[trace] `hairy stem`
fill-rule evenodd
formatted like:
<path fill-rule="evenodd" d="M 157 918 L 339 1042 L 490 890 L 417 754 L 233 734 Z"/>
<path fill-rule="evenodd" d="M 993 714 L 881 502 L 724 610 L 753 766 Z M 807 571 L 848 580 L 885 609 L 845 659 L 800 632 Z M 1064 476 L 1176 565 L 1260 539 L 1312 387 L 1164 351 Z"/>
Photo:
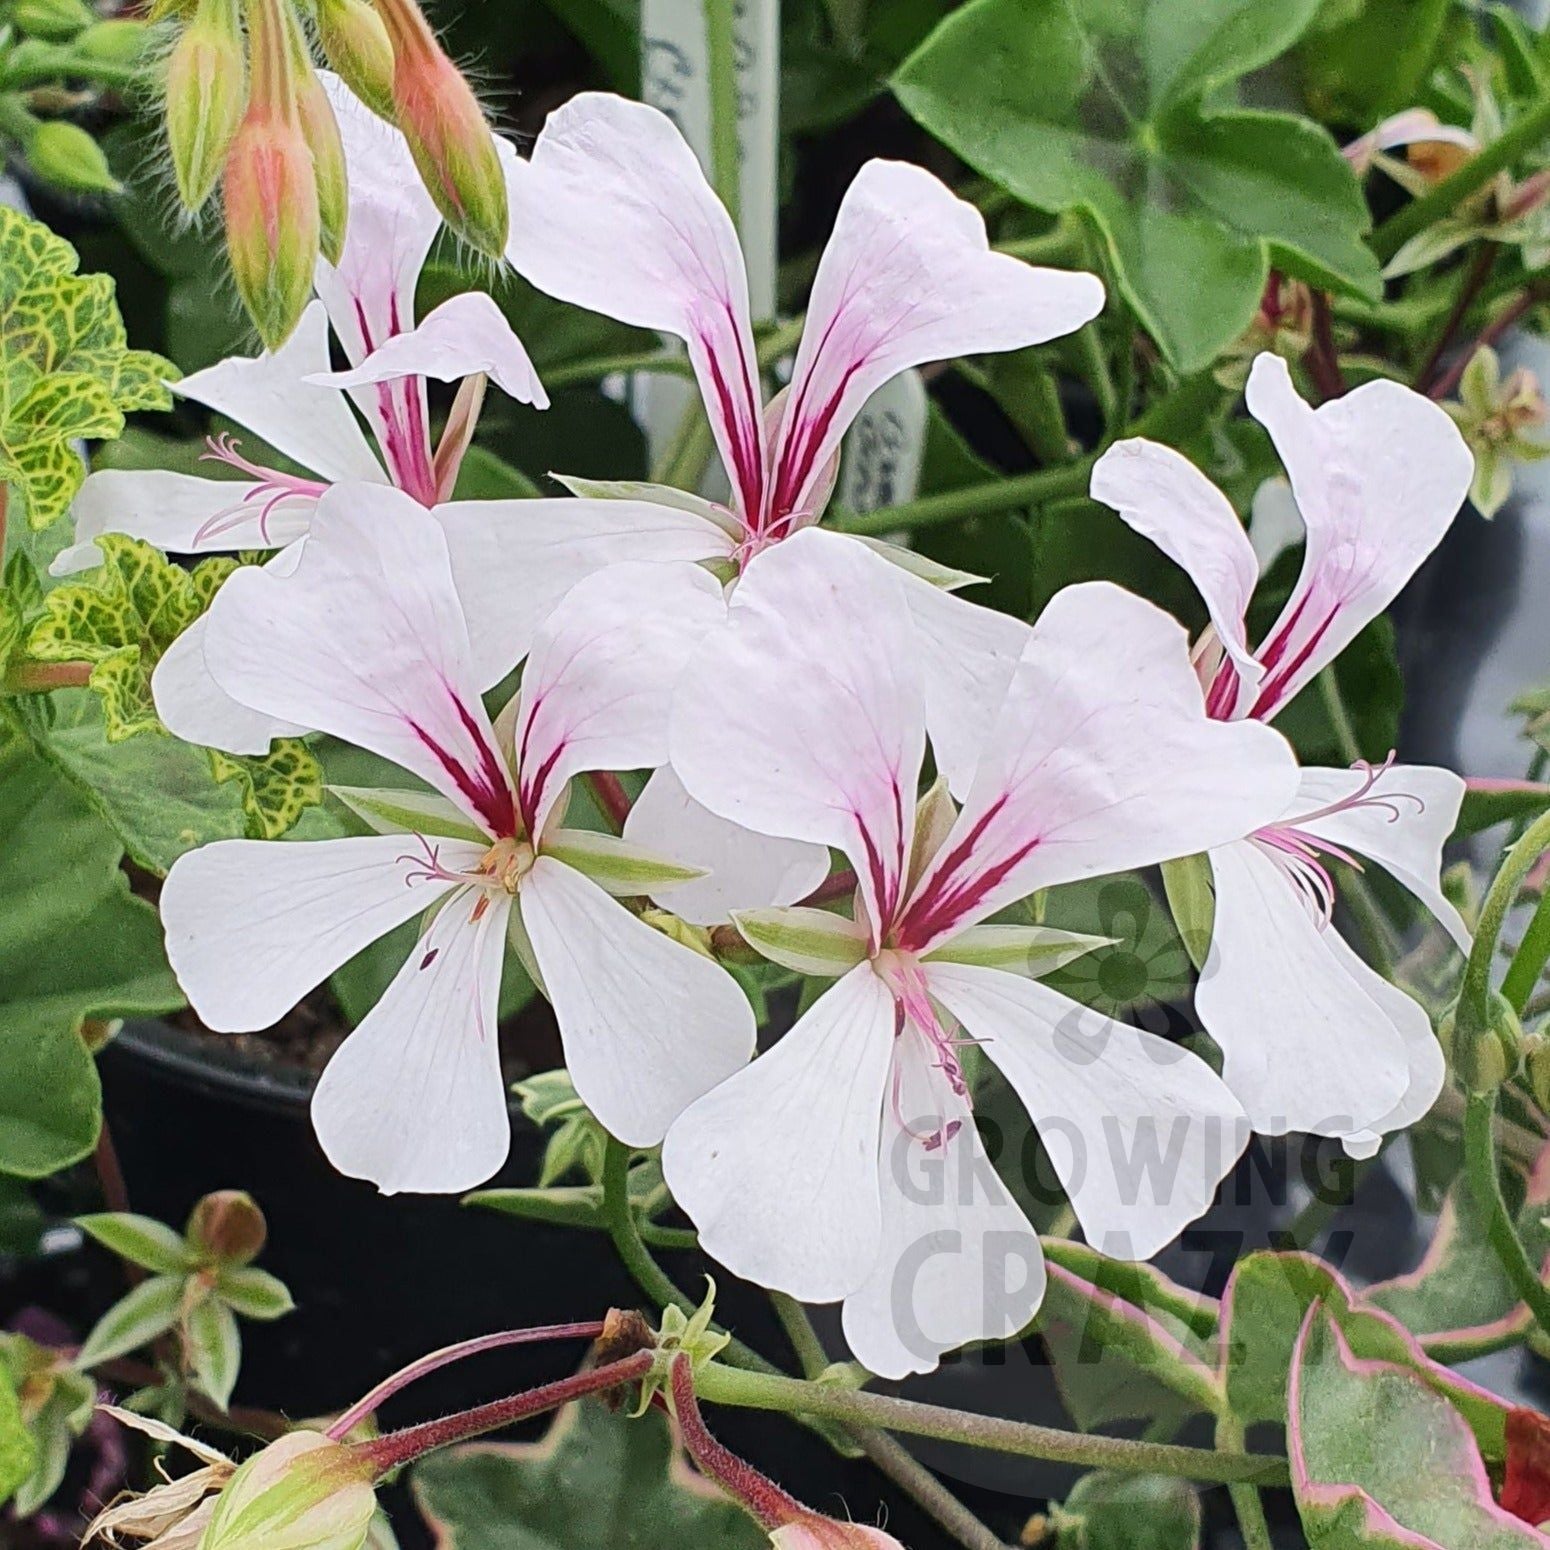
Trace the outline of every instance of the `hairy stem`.
<path fill-rule="evenodd" d="M 43 693 L 64 688 L 84 687 L 89 684 L 94 664 L 83 660 L 53 663 L 27 662 L 14 667 L 5 677 L 4 687 L 12 693 Z"/>
<path fill-rule="evenodd" d="M 1469 347 L 1459 353 L 1452 365 L 1439 376 L 1428 391 L 1428 396 L 1435 401 L 1446 399 L 1455 391 L 1470 362 L 1481 349 L 1492 346 L 1515 324 L 1536 305 L 1550 297 L 1550 280 L 1541 279 L 1534 282 L 1518 293 L 1479 333 Z"/>
<path fill-rule="evenodd" d="M 1511 849 L 1488 889 L 1481 910 L 1464 973 L 1458 1005 L 1459 1032 L 1461 1036 L 1484 1029 L 1488 1025 L 1491 971 L 1504 923 L 1517 898 L 1524 879 L 1550 843 L 1550 813 L 1545 813 L 1533 822 Z"/>
<path fill-rule="evenodd" d="M 1521 1017 L 1550 956 L 1550 887 L 1542 891 L 1533 916 L 1515 952 L 1501 986 L 1502 994 Z"/>
<path fill-rule="evenodd" d="M 1470 311 L 1485 285 L 1496 262 L 1499 250 L 1494 243 L 1486 242 L 1481 246 L 1468 266 L 1452 307 L 1445 321 L 1416 374 L 1417 391 L 1426 392 L 1436 377 L 1444 357 L 1455 342 Z"/>
<path fill-rule="evenodd" d="M 1246 1550 L 1273 1550 L 1273 1542 L 1257 1486 L 1246 1483 L 1230 1483 L 1228 1489 L 1239 1524 Z M 1218 1416 L 1215 1431 L 1216 1448 L 1224 1455 L 1242 1455 L 1244 1451 L 1244 1437 L 1242 1425 L 1229 1413 L 1225 1412 Z"/>
<path fill-rule="evenodd" d="M 1495 1140 L 1496 1093 L 1475 1093 L 1468 1097 L 1464 1125 L 1464 1155 L 1467 1180 L 1479 1207 L 1487 1214 L 1488 1239 L 1518 1297 L 1525 1303 L 1542 1331 L 1550 1332 L 1550 1295 L 1529 1259 L 1502 1194 Z"/>
<path fill-rule="evenodd" d="M 587 783 L 599 808 L 615 834 L 621 834 L 633 804 L 628 793 L 617 775 L 607 771 L 593 771 L 586 774 Z"/>

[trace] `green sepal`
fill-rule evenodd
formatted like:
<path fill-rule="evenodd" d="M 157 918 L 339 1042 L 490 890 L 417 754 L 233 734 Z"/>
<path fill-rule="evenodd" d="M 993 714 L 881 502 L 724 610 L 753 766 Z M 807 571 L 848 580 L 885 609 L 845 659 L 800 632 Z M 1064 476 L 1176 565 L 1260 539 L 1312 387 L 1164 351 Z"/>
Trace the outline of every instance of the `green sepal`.
<path fill-rule="evenodd" d="M 1203 969 L 1214 928 L 1214 890 L 1209 859 L 1202 853 L 1166 861 L 1160 864 L 1165 893 L 1178 933 L 1197 972 Z"/>
<path fill-rule="evenodd" d="M 410 789 L 353 787 L 330 784 L 327 790 L 377 834 L 418 834 L 488 845 L 490 838 L 446 798 L 435 792 Z"/>
<path fill-rule="evenodd" d="M 707 875 L 704 869 L 664 859 L 652 852 L 617 836 L 590 830 L 561 829 L 553 832 L 543 843 L 543 853 L 585 875 L 614 897 L 636 897 L 650 895 L 658 889 L 699 879 Z"/>
<path fill-rule="evenodd" d="M 923 962 L 945 962 L 999 969 L 1031 978 L 1040 977 L 1102 947 L 1114 945 L 1119 939 L 1034 925 L 994 924 L 971 927 L 925 955 Z"/>
<path fill-rule="evenodd" d="M 845 974 L 866 958 L 868 943 L 864 928 L 843 916 L 811 907 L 793 906 L 740 911 L 733 914 L 733 922 L 746 942 L 768 960 L 803 975 L 832 978 Z"/>

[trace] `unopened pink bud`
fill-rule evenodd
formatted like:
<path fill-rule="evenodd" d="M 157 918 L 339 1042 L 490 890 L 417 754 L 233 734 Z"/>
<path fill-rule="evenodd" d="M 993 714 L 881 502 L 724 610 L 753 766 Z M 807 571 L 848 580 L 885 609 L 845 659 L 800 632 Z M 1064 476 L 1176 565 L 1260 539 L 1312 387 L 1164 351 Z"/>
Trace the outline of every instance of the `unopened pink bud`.
<path fill-rule="evenodd" d="M 246 1265 L 260 1255 L 267 1238 L 267 1223 L 262 1211 L 250 1195 L 243 1191 L 223 1190 L 204 1195 L 196 1204 L 188 1220 L 186 1236 L 204 1255 L 227 1264 Z"/>
<path fill-rule="evenodd" d="M 303 54 L 298 67 L 297 110 L 303 134 L 312 152 L 319 210 L 321 251 L 331 264 L 338 263 L 343 250 L 348 218 L 348 186 L 345 153 L 336 118 L 322 85 L 309 61 Z"/>
<path fill-rule="evenodd" d="M 226 164 L 225 191 L 227 246 L 238 291 L 266 346 L 274 350 L 290 336 L 310 296 L 321 231 L 317 181 L 312 152 L 302 128 L 296 100 L 288 11 L 280 10 L 286 0 L 250 0 L 248 16 L 253 81 L 248 108 L 235 138 Z"/>
<path fill-rule="evenodd" d="M 395 57 L 393 92 L 394 120 L 407 141 L 425 186 L 450 228 L 471 245 L 491 258 L 501 258 L 507 241 L 509 218 L 505 181 L 491 132 L 470 86 L 440 46 L 414 0 L 374 0 L 388 33 Z"/>
<path fill-rule="evenodd" d="M 216 185 L 247 104 L 247 72 L 236 0 L 199 0 L 198 8 L 168 57 L 166 79 L 166 129 L 176 183 L 183 205 L 190 210 L 200 209 Z"/>
<path fill-rule="evenodd" d="M 904 1550 L 901 1542 L 880 1529 L 850 1522 L 844 1522 L 815 1514 L 808 1514 L 772 1531 L 770 1538 L 777 1550 Z"/>
<path fill-rule="evenodd" d="M 330 67 L 371 110 L 389 121 L 394 121 L 394 49 L 382 19 L 365 0 L 317 0 L 317 37 Z"/>

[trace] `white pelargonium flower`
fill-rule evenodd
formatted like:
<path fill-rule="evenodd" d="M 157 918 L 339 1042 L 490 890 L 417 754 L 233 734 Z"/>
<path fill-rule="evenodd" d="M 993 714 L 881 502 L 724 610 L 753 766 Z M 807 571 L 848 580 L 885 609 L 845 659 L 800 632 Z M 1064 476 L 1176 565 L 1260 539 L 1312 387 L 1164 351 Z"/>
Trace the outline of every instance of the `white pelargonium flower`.
<path fill-rule="evenodd" d="M 688 791 L 710 811 L 755 830 L 838 848 L 859 877 L 855 920 L 813 909 L 749 911 L 736 917 L 747 939 L 780 962 L 839 979 L 775 1047 L 688 1108 L 667 1133 L 665 1176 L 708 1251 L 738 1274 L 811 1302 L 844 1300 L 844 1331 L 858 1358 L 883 1376 L 930 1369 L 947 1348 L 1015 1334 L 1039 1305 L 1045 1280 L 1036 1236 L 980 1150 L 961 1046 L 978 1043 L 1026 1104 L 1089 1240 L 1111 1255 L 1150 1256 L 1204 1209 L 1248 1138 L 1247 1120 L 1227 1087 L 1192 1053 L 1063 998 L 1035 977 L 1097 942 L 1032 927 L 983 923 L 1037 890 L 1226 843 L 1273 819 L 1292 797 L 1297 770 L 1283 739 L 1265 727 L 1215 724 L 1204 715 L 1181 628 L 1154 607 L 1104 582 L 1066 589 L 1032 630 L 960 813 L 940 788 L 916 807 L 927 734 L 923 650 L 899 575 L 839 536 L 810 529 L 765 555 L 732 594 L 728 622 L 709 642 L 721 670 L 674 701 L 671 763 Z"/>
<path fill-rule="evenodd" d="M 567 783 L 582 771 L 652 767 L 666 759 L 667 695 L 661 686 L 725 609 L 718 584 L 695 566 L 620 565 L 577 586 L 539 632 L 517 698 L 493 728 L 486 716 L 443 532 L 431 515 L 398 491 L 344 484 L 323 494 L 293 574 L 247 567 L 228 580 L 203 646 L 209 670 L 225 695 L 262 714 L 317 728 L 394 762 L 433 790 L 340 793 L 382 833 L 312 842 L 218 841 L 178 858 L 160 898 L 170 961 L 196 1012 L 218 1032 L 265 1028 L 352 956 L 404 921 L 423 915 L 421 938 L 383 997 L 330 1061 L 313 1096 L 312 1119 L 327 1156 L 344 1173 L 373 1180 L 383 1191 L 458 1191 L 485 1181 L 505 1158 L 510 1132 L 495 1030 L 499 985 L 508 933 L 553 1005 L 576 1090 L 610 1132 L 633 1145 L 654 1145 L 683 1106 L 744 1064 L 753 1049 L 754 1020 L 746 998 L 718 964 L 652 928 L 609 895 L 636 896 L 678 870 L 613 837 L 563 828 Z"/>
<path fill-rule="evenodd" d="M 1195 1002 L 1207 1029 L 1224 1052 L 1224 1075 L 1262 1133 L 1303 1131 L 1340 1137 L 1352 1153 L 1371 1153 L 1381 1134 L 1411 1124 L 1431 1107 L 1445 1076 L 1444 1060 L 1424 1009 L 1360 960 L 1331 925 L 1336 890 L 1325 861 L 1371 858 L 1412 891 L 1462 947 L 1469 941 L 1464 922 L 1440 891 L 1441 848 L 1456 823 L 1465 783 L 1448 770 L 1391 763 L 1306 770 L 1285 810 L 1247 839 L 1209 850 L 1216 895 L 1214 931 Z M 1307 536 L 1301 575 L 1276 622 L 1257 648 L 1248 647 L 1245 616 L 1259 573 L 1253 548 L 1229 502 L 1185 457 L 1144 439 L 1111 447 L 1094 469 L 1091 491 L 1189 573 L 1207 606 L 1212 624 L 1195 651 L 1209 716 L 1224 721 L 1271 720 L 1389 604 L 1441 538 L 1463 503 L 1473 470 L 1471 456 L 1450 419 L 1437 405 L 1394 382 L 1374 381 L 1314 410 L 1297 395 L 1284 361 L 1262 354 L 1248 377 L 1247 402 L 1280 453 Z"/>
<path fill-rule="evenodd" d="M 482 292 L 461 293 L 414 324 L 415 288 L 440 223 L 401 134 L 364 107 L 333 75 L 323 74 L 343 141 L 349 174 L 350 206 L 346 242 L 337 267 L 319 259 L 315 282 L 318 294 L 283 347 L 255 358 L 233 357 L 172 384 L 173 391 L 234 420 L 306 471 L 296 474 L 252 460 L 230 435 L 211 440 L 207 458 L 240 471 L 244 479 L 206 478 L 176 472 L 105 470 L 89 474 L 73 506 L 75 541 L 52 566 L 59 575 L 100 563 L 95 536 L 123 532 L 178 554 L 286 548 L 307 533 L 320 495 L 338 481 L 394 486 L 429 508 L 449 497 L 477 415 L 477 394 L 462 400 L 439 447 L 431 441 L 426 382 L 489 378 L 518 401 L 546 408 L 548 399 L 526 352 L 493 300 Z M 169 650 L 155 674 L 157 704 L 172 731 L 239 753 L 262 753 L 273 736 L 297 731 L 222 701 L 204 670 L 200 622 Z M 479 618 L 477 593 L 469 605 L 476 641 L 498 657 L 511 637 L 503 613 Z M 349 362 L 349 370 L 331 370 L 330 327 Z M 203 707 L 197 726 L 185 719 L 190 707 Z M 351 408 L 352 402 L 371 429 L 368 438 Z"/>
<path fill-rule="evenodd" d="M 731 490 L 728 506 L 659 486 L 571 484 L 586 502 L 571 512 L 570 547 L 546 554 L 543 568 L 526 565 L 520 542 L 501 555 L 502 535 L 487 509 L 479 515 L 490 554 L 484 583 L 519 599 L 573 580 L 582 568 L 625 557 L 713 561 L 728 575 L 821 517 L 832 490 L 842 438 L 870 394 L 908 367 L 969 354 L 1018 349 L 1071 333 L 1099 313 L 1105 293 L 1094 275 L 1037 268 L 990 250 L 982 216 L 923 168 L 877 159 L 863 167 L 845 196 L 813 283 L 804 332 L 788 388 L 765 405 L 751 326 L 746 271 L 735 228 L 678 129 L 659 110 L 610 95 L 584 92 L 550 116 L 527 162 L 509 162 L 512 234 L 507 256 L 520 274 L 551 296 L 685 341 Z M 905 592 L 930 651 L 926 682 L 927 708 L 939 758 L 955 790 L 966 790 L 981 726 L 997 703 L 1027 634 L 1023 623 L 956 598 L 946 588 L 974 580 L 887 545 L 873 545 L 909 568 Z M 520 503 L 504 503 L 513 535 L 537 518 Z"/>

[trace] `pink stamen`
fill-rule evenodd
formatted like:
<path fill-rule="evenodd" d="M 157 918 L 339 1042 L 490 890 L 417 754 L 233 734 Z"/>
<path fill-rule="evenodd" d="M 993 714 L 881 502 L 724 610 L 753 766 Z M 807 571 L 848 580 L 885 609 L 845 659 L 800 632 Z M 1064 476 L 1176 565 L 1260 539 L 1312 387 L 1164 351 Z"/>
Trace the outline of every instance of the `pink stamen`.
<path fill-rule="evenodd" d="M 245 525 L 253 518 L 253 502 L 264 502 L 257 516 L 258 532 L 265 546 L 271 546 L 267 522 L 276 507 L 290 498 L 317 499 L 329 488 L 326 483 L 293 475 L 256 463 L 240 454 L 238 442 L 227 433 L 217 437 L 209 437 L 200 460 L 223 463 L 258 481 L 257 487 L 246 492 L 240 501 L 214 514 L 195 533 L 193 543 L 197 547 Z"/>

